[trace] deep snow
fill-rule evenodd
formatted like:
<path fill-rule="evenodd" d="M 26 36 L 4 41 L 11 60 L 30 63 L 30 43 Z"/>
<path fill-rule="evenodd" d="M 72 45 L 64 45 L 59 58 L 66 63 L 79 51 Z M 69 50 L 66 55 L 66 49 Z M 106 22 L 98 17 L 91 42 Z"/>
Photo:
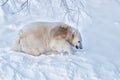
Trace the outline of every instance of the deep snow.
<path fill-rule="evenodd" d="M 9 0 L 8 4 L 2 7 L 2 6 L 0 8 L 0 63 L 0 80 L 119 80 L 120 78 L 120 23 L 120 0 L 65 0 L 54 0 L 56 1 L 48 0 L 32 0 L 29 3 L 28 7 L 27 7 L 19 12 L 19 8 L 21 4 L 24 0 L 19 1 L 19 0 L 16 2 L 16 6 L 11 5 L 11 0 Z M 21 26 L 32 21 L 61 21 L 69 24 L 75 26 L 73 27 L 78 28 L 82 35 L 83 39 L 83 45 L 84 49 L 82 50 L 77 50 L 74 55 L 65 55 L 67 56 L 59 55 L 44 55 L 37 57 L 36 57 L 22 53 L 11 51 L 10 48 L 14 39 L 15 39 Z M 0 6 L 1 4 L 2 5 L 2 1 L 0 1 Z M 14 14 L 12 14 L 16 12 L 18 13 Z"/>

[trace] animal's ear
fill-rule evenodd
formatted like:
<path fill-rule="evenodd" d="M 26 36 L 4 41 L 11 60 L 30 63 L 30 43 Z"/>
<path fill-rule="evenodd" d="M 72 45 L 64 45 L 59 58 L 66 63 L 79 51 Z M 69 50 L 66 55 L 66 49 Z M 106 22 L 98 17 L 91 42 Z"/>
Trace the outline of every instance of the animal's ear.
<path fill-rule="evenodd" d="M 68 31 L 68 27 L 61 26 L 57 26 L 59 27 L 55 27 L 52 31 L 53 35 L 54 38 L 59 39 L 65 39 L 67 36 Z"/>
<path fill-rule="evenodd" d="M 75 35 L 73 33 L 72 35 L 72 39 L 74 39 Z"/>
<path fill-rule="evenodd" d="M 72 34 L 68 37 L 68 40 L 67 40 L 73 47 L 74 45 L 72 42 L 75 36 L 76 35 Z"/>

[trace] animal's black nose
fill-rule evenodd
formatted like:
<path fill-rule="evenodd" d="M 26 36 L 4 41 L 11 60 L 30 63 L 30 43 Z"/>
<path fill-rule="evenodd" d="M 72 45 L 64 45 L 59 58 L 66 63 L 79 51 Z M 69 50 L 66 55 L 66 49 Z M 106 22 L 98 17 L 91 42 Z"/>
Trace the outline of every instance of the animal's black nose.
<path fill-rule="evenodd" d="M 80 47 L 76 46 L 74 46 L 78 49 Z"/>
<path fill-rule="evenodd" d="M 82 45 L 80 48 L 81 49 L 83 49 Z"/>
<path fill-rule="evenodd" d="M 80 41 L 79 43 L 80 47 L 78 48 L 83 49 L 82 43 Z"/>

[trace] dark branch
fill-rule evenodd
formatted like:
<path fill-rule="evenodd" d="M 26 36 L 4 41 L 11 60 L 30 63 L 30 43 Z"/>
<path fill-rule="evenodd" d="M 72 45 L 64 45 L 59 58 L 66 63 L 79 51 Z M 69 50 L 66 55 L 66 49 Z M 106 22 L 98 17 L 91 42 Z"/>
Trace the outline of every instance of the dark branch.
<path fill-rule="evenodd" d="M 4 6 L 8 1 L 9 0 L 7 0 L 0 6 Z"/>

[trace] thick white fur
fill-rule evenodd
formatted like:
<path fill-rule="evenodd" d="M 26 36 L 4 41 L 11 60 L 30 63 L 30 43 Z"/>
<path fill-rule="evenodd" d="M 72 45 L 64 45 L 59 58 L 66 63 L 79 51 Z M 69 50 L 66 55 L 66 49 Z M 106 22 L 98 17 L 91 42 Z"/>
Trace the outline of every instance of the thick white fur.
<path fill-rule="evenodd" d="M 73 50 L 72 46 L 74 46 L 75 37 L 77 37 L 77 36 L 81 39 L 80 35 L 77 34 L 79 34 L 78 31 L 77 31 L 73 28 L 66 24 L 58 22 L 34 22 L 36 23 L 31 23 L 27 25 L 26 25 L 21 29 L 17 40 L 16 39 L 14 46 L 13 44 L 12 50 L 16 51 L 23 52 L 36 56 L 43 54 L 47 53 L 45 52 L 54 51 L 66 53 L 73 54 Z M 73 35 L 74 32 L 76 32 L 78 33 Z"/>

